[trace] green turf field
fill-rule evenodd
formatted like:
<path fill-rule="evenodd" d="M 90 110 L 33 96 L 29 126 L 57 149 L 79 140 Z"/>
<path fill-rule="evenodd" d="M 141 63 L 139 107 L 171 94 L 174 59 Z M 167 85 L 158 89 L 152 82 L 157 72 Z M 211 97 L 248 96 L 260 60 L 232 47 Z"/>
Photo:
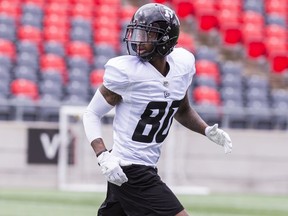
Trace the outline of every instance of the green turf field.
<path fill-rule="evenodd" d="M 0 189 L 0 216 L 95 216 L 98 207 L 104 199 L 104 194 L 102 193 L 63 192 L 43 190 L 14 190 Z M 189 196 L 187 195 L 179 197 L 183 204 L 192 216 L 288 216 L 288 196 L 272 196 L 250 195 L 222 195 L 216 194 L 214 195 L 201 196 L 193 195 Z"/>

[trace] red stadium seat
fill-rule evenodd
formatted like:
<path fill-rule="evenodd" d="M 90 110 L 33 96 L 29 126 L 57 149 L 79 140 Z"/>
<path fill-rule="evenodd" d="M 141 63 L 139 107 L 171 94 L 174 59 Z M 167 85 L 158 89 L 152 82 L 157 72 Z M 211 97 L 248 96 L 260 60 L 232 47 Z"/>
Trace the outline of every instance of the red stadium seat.
<path fill-rule="evenodd" d="M 16 79 L 12 81 L 10 87 L 11 88 L 10 90 L 12 94 L 17 95 L 24 95 L 29 97 L 32 99 L 37 99 L 39 94 L 38 89 L 38 88 L 37 84 L 30 80 L 22 79 Z"/>
<path fill-rule="evenodd" d="M 196 16 L 197 16 L 198 28 L 200 31 L 204 31 L 205 32 L 209 31 L 218 27 L 218 21 L 216 13 L 217 13 L 215 9 L 208 10 L 208 9 L 206 10 L 202 10 L 202 12 L 198 12 Z"/>
<path fill-rule="evenodd" d="M 67 44 L 67 52 L 68 56 L 80 56 L 84 58 L 90 62 L 92 61 L 93 55 L 92 49 L 90 45 L 84 42 L 76 41 L 72 41 Z"/>
<path fill-rule="evenodd" d="M 255 11 L 247 10 L 249 11 L 243 11 L 241 16 L 242 20 L 242 22 L 244 25 L 251 24 L 263 27 L 265 24 L 264 16 L 261 14 Z"/>
<path fill-rule="evenodd" d="M 268 37 L 270 38 L 266 38 L 265 41 L 266 53 L 267 57 L 269 57 L 279 53 L 287 53 L 286 42 L 287 44 L 286 40 L 280 39 L 282 38 L 274 37 Z"/>
<path fill-rule="evenodd" d="M 11 59 L 14 59 L 16 54 L 16 50 L 14 45 L 11 41 L 3 40 L 5 39 L 0 39 L 0 54 L 3 55 L 7 56 Z"/>
<path fill-rule="evenodd" d="M 178 47 L 182 47 L 187 49 L 188 50 L 192 52 L 195 51 L 195 42 L 193 36 L 189 34 L 182 31 L 180 31 L 180 32 L 177 45 Z"/>
<path fill-rule="evenodd" d="M 20 17 L 21 13 L 20 6 L 19 8 L 19 3 L 12 4 L 14 3 L 10 1 L 1 1 L 0 4 L 0 14 L 6 14 L 15 18 L 16 19 L 18 19 Z"/>
<path fill-rule="evenodd" d="M 60 31 L 66 30 L 67 32 L 69 28 L 70 20 L 68 14 L 64 15 L 60 15 L 56 13 L 52 14 L 51 14 L 44 16 L 43 20 L 43 24 L 44 28 L 53 27 L 58 27 L 56 28 L 61 29 Z"/>
<path fill-rule="evenodd" d="M 102 17 L 102 16 L 106 17 L 110 17 L 113 19 L 115 19 L 115 17 L 119 17 L 122 13 L 123 15 L 124 16 L 120 18 L 122 19 L 124 17 L 126 16 L 129 17 L 130 20 L 137 8 L 136 7 L 134 11 L 133 9 L 133 14 L 130 10 L 135 7 L 133 7 L 129 5 L 125 6 L 123 6 L 119 12 L 119 7 L 115 7 L 108 5 L 107 5 L 103 4 L 105 5 L 100 5 L 95 9 L 94 14 L 95 15 L 94 20 L 96 19 L 96 21 L 98 17 Z M 125 14 L 126 12 L 127 14 L 127 15 Z"/>
<path fill-rule="evenodd" d="M 277 73 L 281 73 L 287 70 L 288 68 L 288 54 L 287 56 L 288 51 L 288 49 L 286 52 L 281 54 L 279 53 L 274 55 L 270 57 L 270 67 L 271 71 Z"/>
<path fill-rule="evenodd" d="M 57 55 L 53 54 L 45 54 L 40 57 L 40 66 L 41 70 L 56 69 L 54 70 L 61 71 L 62 74 L 66 72 L 66 64 L 64 58 L 61 57 Z"/>
<path fill-rule="evenodd" d="M 28 3 L 29 4 L 33 4 L 38 6 L 39 7 L 44 8 L 45 2 L 45 0 L 25 0 L 21 2 L 24 2 L 24 4 Z"/>
<path fill-rule="evenodd" d="M 126 5 L 122 7 L 120 12 L 120 16 L 122 21 L 129 21 L 129 23 L 131 19 L 134 14 L 137 10 L 138 8 L 134 6 L 130 5 Z"/>
<path fill-rule="evenodd" d="M 26 40 L 34 42 L 38 44 L 40 44 L 41 41 L 42 43 L 42 35 L 41 30 L 35 27 L 26 25 L 28 26 L 20 26 L 18 29 L 18 39 L 21 40 Z"/>
<path fill-rule="evenodd" d="M 103 83 L 104 69 L 99 69 L 92 71 L 90 74 L 90 83 L 92 87 L 92 88 L 96 89 L 97 88 Z"/>
<path fill-rule="evenodd" d="M 221 103 L 221 96 L 220 94 L 215 88 L 206 86 L 199 86 L 195 87 L 192 94 L 193 94 L 193 98 L 196 104 L 197 103 L 209 102 L 216 105 L 220 105 Z"/>
<path fill-rule="evenodd" d="M 270 0 L 265 2 L 265 12 L 268 14 L 272 14 L 270 13 L 277 14 L 284 17 L 287 16 L 288 12 L 287 8 L 288 4 L 287 1 L 283 0 Z"/>
<path fill-rule="evenodd" d="M 44 27 L 43 34 L 43 39 L 47 41 L 54 41 L 59 42 L 65 44 L 69 39 L 67 31 L 65 28 L 59 29 L 58 27 L 54 26 L 49 26 L 45 28 Z"/>
<path fill-rule="evenodd" d="M 250 24 L 243 24 L 241 28 L 242 32 L 242 39 L 243 43 L 246 43 L 252 40 L 255 41 L 255 40 L 259 41 L 263 41 L 265 35 L 264 34 L 264 28 L 262 26 L 251 24 L 253 23 L 248 23 Z"/>
<path fill-rule="evenodd" d="M 190 15 L 194 14 L 194 6 L 192 2 L 188 0 L 181 0 L 183 1 L 174 2 L 174 7 L 177 14 L 179 18 L 179 19 L 183 19 Z"/>
<path fill-rule="evenodd" d="M 217 83 L 220 83 L 220 74 L 218 66 L 216 63 L 205 59 L 199 59 L 195 64 L 196 69 L 196 73 L 199 75 L 205 75 L 203 74 L 210 76 L 214 78 Z"/>
<path fill-rule="evenodd" d="M 279 25 L 275 24 L 269 24 L 271 25 L 266 25 L 264 31 L 265 29 L 265 36 L 269 38 L 272 37 L 276 37 L 280 39 L 282 38 L 283 40 L 287 40 L 288 38 L 288 34 L 286 33 L 288 33 L 287 29 Z"/>
<path fill-rule="evenodd" d="M 65 5 L 59 2 L 53 2 L 49 4 L 46 4 L 45 8 L 44 9 L 46 18 L 47 17 L 48 17 L 52 15 L 57 15 L 59 20 L 59 17 L 63 17 L 68 16 L 68 12 L 69 6 L 67 5 Z"/>
<path fill-rule="evenodd" d="M 242 1 L 240 0 L 232 0 L 234 1 L 228 0 L 219 0 L 217 1 L 216 2 L 216 6 L 218 10 L 227 10 L 235 12 L 240 12 L 242 9 Z"/>
<path fill-rule="evenodd" d="M 97 43 L 106 43 L 111 44 L 114 48 L 118 50 L 120 45 L 119 33 L 118 29 L 111 29 L 105 28 L 101 28 L 97 31 L 95 32 L 94 37 L 94 42 Z"/>
<path fill-rule="evenodd" d="M 80 4 L 82 3 L 78 3 L 74 5 L 73 5 L 70 12 L 70 16 L 73 17 L 79 17 L 83 18 L 87 20 L 91 20 L 91 22 L 94 16 L 93 11 L 93 7 L 90 6 L 92 5 Z"/>

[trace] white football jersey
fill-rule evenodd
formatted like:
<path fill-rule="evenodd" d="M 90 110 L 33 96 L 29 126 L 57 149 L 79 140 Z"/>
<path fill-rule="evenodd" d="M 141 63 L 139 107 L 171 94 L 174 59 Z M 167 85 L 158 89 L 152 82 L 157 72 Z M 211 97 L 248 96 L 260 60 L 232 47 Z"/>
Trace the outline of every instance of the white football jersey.
<path fill-rule="evenodd" d="M 113 127 L 113 132 L 114 140 L 112 154 L 123 159 L 136 164 L 155 166 L 160 156 L 162 143 L 168 134 L 172 121 L 173 117 L 177 110 L 181 101 L 184 97 L 192 81 L 192 78 L 195 72 L 195 59 L 193 54 L 182 48 L 175 48 L 172 53 L 167 56 L 167 61 L 170 66 L 169 74 L 165 77 L 148 62 L 141 62 L 138 57 L 127 55 L 110 59 L 105 66 L 104 86 L 110 90 L 122 96 L 123 101 L 115 106 L 115 115 Z"/>

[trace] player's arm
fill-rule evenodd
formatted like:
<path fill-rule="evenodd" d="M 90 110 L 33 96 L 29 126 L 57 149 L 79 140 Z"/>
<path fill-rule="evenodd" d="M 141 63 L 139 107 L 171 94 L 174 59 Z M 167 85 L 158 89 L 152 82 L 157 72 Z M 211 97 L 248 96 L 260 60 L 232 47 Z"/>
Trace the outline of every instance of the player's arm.
<path fill-rule="evenodd" d="M 179 108 L 174 117 L 178 122 L 187 128 L 198 133 L 205 135 L 205 129 L 208 125 L 206 123 L 192 107 L 190 106 L 188 97 L 188 93 L 186 91 L 186 94 L 184 98 L 182 100 L 180 104 Z"/>
<path fill-rule="evenodd" d="M 208 126 L 207 124 L 191 106 L 190 106 L 188 98 L 188 94 L 187 91 L 185 96 L 181 102 L 179 108 L 174 117 L 179 123 L 193 131 L 202 134 L 206 136 L 212 141 L 219 145 L 224 147 L 225 154 L 226 153 L 230 153 L 232 150 L 232 142 L 229 136 L 226 132 L 221 129 L 218 128 L 218 124 L 216 124 L 212 126 Z"/>
<path fill-rule="evenodd" d="M 121 167 L 122 166 L 126 166 L 131 164 L 131 163 L 124 161 L 119 158 L 112 155 L 107 149 L 102 138 L 101 129 L 101 118 L 107 113 L 118 103 L 122 100 L 121 96 L 111 91 L 103 85 L 98 88 L 98 89 L 89 104 L 83 116 L 83 121 L 85 132 L 97 157 L 98 163 L 100 165 L 102 173 L 106 178 L 110 182 L 119 186 L 128 181 L 126 176 Z"/>
<path fill-rule="evenodd" d="M 111 105 L 111 108 L 121 101 L 122 99 L 123 98 L 119 95 L 113 92 L 108 89 L 103 85 L 102 84 L 99 88 L 99 92 L 101 93 L 103 97 L 109 105 L 106 107 L 110 107 L 108 106 Z M 105 146 L 104 142 L 102 138 L 95 138 L 91 143 L 91 145 L 94 151 L 97 156 L 101 154 L 102 152 L 107 151 L 107 150 Z M 106 110 L 109 111 L 110 111 L 109 108 Z"/>
<path fill-rule="evenodd" d="M 97 91 L 88 105 L 83 117 L 83 122 L 85 131 L 88 139 L 94 151 L 97 156 L 101 154 L 103 152 L 107 150 L 103 141 L 101 131 L 101 118 L 112 109 L 115 105 L 121 101 L 121 96 L 113 92 L 108 89 L 103 85 L 101 85 L 98 89 Z"/>

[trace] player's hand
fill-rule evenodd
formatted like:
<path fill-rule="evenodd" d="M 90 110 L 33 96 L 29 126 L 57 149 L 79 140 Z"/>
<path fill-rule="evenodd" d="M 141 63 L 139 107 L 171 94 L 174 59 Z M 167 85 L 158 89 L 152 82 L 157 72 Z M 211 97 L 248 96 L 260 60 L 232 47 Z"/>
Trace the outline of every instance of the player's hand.
<path fill-rule="evenodd" d="M 97 157 L 97 159 L 99 164 L 101 168 L 102 173 L 108 181 L 116 185 L 120 186 L 124 183 L 128 181 L 128 179 L 122 169 L 121 166 L 128 166 L 132 164 L 129 162 L 124 161 L 117 157 L 112 155 L 112 154 L 107 151 L 106 151 L 102 153 Z"/>
<path fill-rule="evenodd" d="M 215 125 L 206 127 L 205 131 L 205 135 L 212 141 L 219 145 L 224 147 L 224 150 L 226 154 L 229 153 L 231 153 L 232 149 L 232 142 L 229 136 L 226 132 L 221 129 L 218 128 L 218 124 L 213 124 Z"/>

